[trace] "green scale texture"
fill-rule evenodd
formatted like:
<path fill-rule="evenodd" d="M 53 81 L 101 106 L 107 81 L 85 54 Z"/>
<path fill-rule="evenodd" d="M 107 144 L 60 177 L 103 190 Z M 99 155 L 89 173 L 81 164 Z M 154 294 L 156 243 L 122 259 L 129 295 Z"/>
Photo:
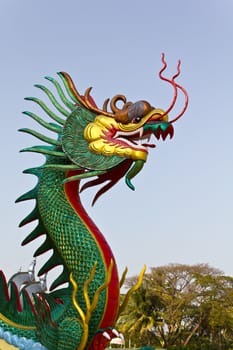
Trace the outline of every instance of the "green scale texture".
<path fill-rule="evenodd" d="M 37 333 L 33 330 L 26 330 L 18 328 L 11 326 L 4 322 L 0 320 L 0 327 L 4 329 L 4 331 L 12 332 L 10 333 L 18 336 L 19 337 L 25 337 L 29 339 L 33 339 L 34 341 L 38 341 L 36 334 Z"/>
<path fill-rule="evenodd" d="M 78 286 L 77 299 L 78 303 L 84 312 L 86 312 L 86 305 L 83 294 L 83 286 L 87 279 L 95 263 L 97 262 L 96 272 L 93 281 L 89 284 L 88 292 L 91 302 L 95 293 L 96 289 L 104 283 L 106 278 L 105 273 L 105 267 L 103 263 L 101 254 L 95 240 L 92 235 L 88 230 L 86 226 L 69 203 L 65 195 L 63 182 L 64 178 L 64 172 L 52 171 L 47 169 L 42 171 L 38 187 L 38 207 L 41 221 L 53 242 L 56 242 L 56 248 L 59 254 L 62 259 L 61 263 L 71 272 Z M 101 320 L 104 311 L 106 300 L 106 290 L 103 290 L 100 295 L 97 307 L 93 313 L 91 319 L 89 333 L 89 339 L 93 338 L 95 332 Z M 61 317 L 59 323 L 66 317 L 79 317 L 75 309 L 71 303 Z M 49 158 L 47 163 L 50 163 Z M 69 326 L 72 328 L 72 324 Z"/>

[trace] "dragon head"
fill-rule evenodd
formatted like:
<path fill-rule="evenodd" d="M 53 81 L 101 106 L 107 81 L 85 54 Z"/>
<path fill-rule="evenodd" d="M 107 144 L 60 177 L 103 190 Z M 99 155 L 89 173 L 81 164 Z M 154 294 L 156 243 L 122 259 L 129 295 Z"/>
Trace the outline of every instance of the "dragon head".
<path fill-rule="evenodd" d="M 88 141 L 90 150 L 95 153 L 99 153 L 106 156 L 113 155 L 129 158 L 135 161 L 140 160 L 147 161 L 148 147 L 155 147 L 155 145 L 149 143 L 151 135 L 153 134 L 158 138 L 162 137 L 164 140 L 168 134 L 172 137 L 173 133 L 173 126 L 168 122 L 168 118 L 162 110 L 154 108 L 146 101 L 139 101 L 135 103 L 126 103 L 127 106 L 116 112 L 115 117 L 109 117 L 102 114 L 99 114 L 92 123 L 88 124 L 84 132 L 84 138 Z"/>
<path fill-rule="evenodd" d="M 56 123 L 47 123 L 32 112 L 23 112 L 46 128 L 58 134 L 58 140 L 49 138 L 33 130 L 24 128 L 20 130 L 35 136 L 41 140 L 52 145 L 48 147 L 36 146 L 22 150 L 42 153 L 46 155 L 56 156 L 55 159 L 64 159 L 64 164 L 57 166 L 49 161 L 43 166 L 65 171 L 69 170 L 66 174 L 64 182 L 67 182 L 90 177 L 97 176 L 97 179 L 85 183 L 82 189 L 108 181 L 107 185 L 97 193 L 94 201 L 104 192 L 114 185 L 124 175 L 128 186 L 134 190 L 131 180 L 142 168 L 147 159 L 149 148 L 154 148 L 155 144 L 150 141 L 152 135 L 156 138 L 165 140 L 169 134 L 172 139 L 174 132 L 173 123 L 183 115 L 188 105 L 188 95 L 184 88 L 174 80 L 180 75 L 180 61 L 178 61 L 176 74 L 171 79 L 164 77 L 163 72 L 168 68 L 163 53 L 162 58 L 163 66 L 159 73 L 159 77 L 170 84 L 174 91 L 174 97 L 169 107 L 165 111 L 154 107 L 148 102 L 143 100 L 135 102 L 128 101 L 124 95 L 117 95 L 110 99 L 105 100 L 102 109 L 98 108 L 90 94 L 92 87 L 88 88 L 83 95 L 79 94 L 70 76 L 64 72 L 58 73 L 71 100 L 68 99 L 59 83 L 51 77 L 46 77 L 55 87 L 65 107 L 60 104 L 50 90 L 42 85 L 34 85 L 46 93 L 53 105 L 61 115 L 65 115 L 65 120 L 57 115 L 43 102 L 37 98 L 31 97 L 25 99 L 36 102 Z M 168 115 L 177 101 L 178 91 L 182 92 L 185 97 L 184 109 L 170 121 Z"/>
<path fill-rule="evenodd" d="M 107 178 L 112 180 L 121 177 L 126 173 L 126 182 L 129 187 L 134 190 L 131 180 L 142 168 L 147 158 L 149 148 L 154 148 L 156 145 L 150 142 L 152 134 L 157 139 L 166 139 L 168 135 L 172 138 L 174 133 L 173 123 L 183 115 L 188 105 L 188 96 L 186 90 L 174 81 L 180 75 L 180 61 L 178 61 L 177 70 L 176 74 L 170 79 L 163 76 L 163 72 L 167 67 L 163 53 L 162 58 L 163 66 L 159 73 L 161 79 L 170 83 L 174 90 L 174 95 L 172 103 L 166 111 L 152 106 L 149 102 L 142 100 L 134 103 L 127 100 L 124 95 L 116 95 L 111 99 L 106 99 L 101 110 L 98 108 L 90 94 L 92 87 L 88 88 L 83 97 L 78 93 L 69 75 L 65 72 L 60 73 L 63 79 L 69 87 L 78 102 L 77 110 L 73 112 L 67 120 L 63 135 L 63 145 L 64 150 L 73 162 L 90 171 L 88 171 L 83 175 L 78 175 L 78 177 L 86 177 L 92 174 L 97 175 L 104 180 L 106 180 L 106 174 L 102 175 L 106 170 L 112 175 Z M 168 114 L 172 109 L 175 104 L 179 89 L 185 94 L 185 106 L 178 116 L 169 121 Z M 83 114 L 86 111 L 90 111 L 93 116 L 92 121 L 90 117 L 87 123 L 83 123 L 84 118 Z M 108 111 L 108 105 L 110 101 L 111 111 Z M 75 134 L 71 135 L 71 130 L 76 130 Z M 119 101 L 123 106 L 118 107 Z M 90 185 L 98 183 L 92 181 Z M 82 120 L 79 119 L 82 113 Z M 85 156 L 90 152 L 89 157 Z M 74 177 L 66 179 L 68 181 Z M 79 125 L 83 125 L 82 129 Z"/>

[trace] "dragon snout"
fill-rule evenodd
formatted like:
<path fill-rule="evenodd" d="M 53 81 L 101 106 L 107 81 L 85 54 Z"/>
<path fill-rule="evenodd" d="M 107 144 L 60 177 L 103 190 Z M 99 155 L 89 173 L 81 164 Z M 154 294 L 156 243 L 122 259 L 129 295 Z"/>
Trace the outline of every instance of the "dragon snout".
<path fill-rule="evenodd" d="M 159 141 L 160 137 L 164 140 L 166 139 L 169 134 L 171 140 L 172 136 L 173 138 L 174 133 L 174 129 L 172 125 L 170 124 L 166 125 L 168 126 L 163 127 L 163 125 L 159 125 L 155 132 L 154 133 L 155 136 Z"/>
<path fill-rule="evenodd" d="M 169 134 L 171 140 L 174 134 L 174 129 L 172 125 L 168 122 L 162 122 L 152 123 L 148 122 L 144 127 L 144 131 L 149 134 L 152 134 L 159 140 L 161 137 L 163 141 L 164 140 L 166 139 Z"/>

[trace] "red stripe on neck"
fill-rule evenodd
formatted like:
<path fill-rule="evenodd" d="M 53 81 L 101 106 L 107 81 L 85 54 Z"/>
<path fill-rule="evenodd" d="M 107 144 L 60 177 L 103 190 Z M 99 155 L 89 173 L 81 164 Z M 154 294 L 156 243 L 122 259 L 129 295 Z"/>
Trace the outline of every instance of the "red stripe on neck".
<path fill-rule="evenodd" d="M 95 239 L 98 245 L 102 255 L 105 261 L 104 262 L 107 271 L 112 259 L 114 263 L 112 273 L 111 280 L 107 289 L 107 301 L 105 311 L 99 328 L 105 328 L 113 326 L 115 322 L 118 311 L 119 305 L 119 281 L 116 263 L 112 252 L 110 247 L 101 232 L 90 218 L 82 205 L 79 194 L 79 181 L 72 181 L 65 184 L 65 191 L 67 198 L 79 217 L 83 220 L 89 231 Z M 71 172 L 67 174 L 67 177 L 79 174 L 77 173 Z"/>

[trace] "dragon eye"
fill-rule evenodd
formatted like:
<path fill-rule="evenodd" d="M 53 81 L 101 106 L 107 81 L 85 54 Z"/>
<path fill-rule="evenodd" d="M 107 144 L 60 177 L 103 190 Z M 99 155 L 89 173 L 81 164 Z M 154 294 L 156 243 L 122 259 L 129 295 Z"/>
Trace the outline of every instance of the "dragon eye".
<path fill-rule="evenodd" d="M 135 117 L 132 121 L 132 123 L 139 123 L 141 121 L 142 117 L 143 116 L 139 116 Z"/>
<path fill-rule="evenodd" d="M 141 119 L 143 114 L 144 114 L 144 105 L 142 101 L 139 101 L 129 106 L 128 111 L 128 116 L 130 122 L 131 120 L 131 123 L 139 123 Z"/>

